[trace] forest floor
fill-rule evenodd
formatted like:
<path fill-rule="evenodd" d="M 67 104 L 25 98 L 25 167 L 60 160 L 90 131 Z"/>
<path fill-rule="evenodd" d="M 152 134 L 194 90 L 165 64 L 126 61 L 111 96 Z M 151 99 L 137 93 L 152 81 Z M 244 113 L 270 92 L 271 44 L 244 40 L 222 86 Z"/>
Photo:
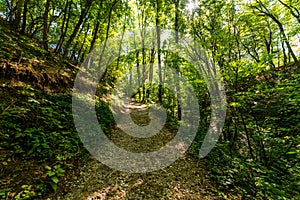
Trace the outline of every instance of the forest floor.
<path fill-rule="evenodd" d="M 191 158 L 184 157 L 174 163 L 169 167 L 153 172 L 141 174 L 120 172 L 112 169 L 102 164 L 95 160 L 85 163 L 82 167 L 78 169 L 78 173 L 72 177 L 66 177 L 62 185 L 64 192 L 49 196 L 50 199 L 82 199 L 86 200 L 101 199 L 220 199 L 213 190 L 213 184 L 209 179 L 209 173 L 205 169 L 203 163 Z M 238 198 L 229 198 L 233 200 Z"/>
<path fill-rule="evenodd" d="M 79 153 L 77 152 L 72 155 L 72 160 L 67 163 L 74 166 L 69 169 L 65 167 L 66 173 L 59 181 L 56 191 L 47 190 L 46 196 L 34 198 L 35 199 L 91 200 L 96 199 L 221 199 L 214 184 L 210 179 L 209 171 L 205 165 L 205 162 L 191 156 L 187 153 L 181 156 L 181 158 L 168 167 L 157 171 L 145 173 L 131 173 L 121 172 L 110 168 L 96 160 L 88 153 Z M 23 160 L 14 150 L 2 148 L 1 160 L 5 162 L 0 163 L 1 169 L 1 176 L 3 179 L 0 183 L 1 188 L 10 187 L 12 192 L 8 195 L 6 199 L 16 199 L 15 196 L 23 192 L 19 187 L 34 184 L 34 180 L 40 178 L 40 181 L 47 182 L 43 168 L 44 165 L 54 166 L 57 160 L 49 161 L 40 161 L 36 159 L 27 159 Z M 119 128 L 124 128 L 125 124 L 121 123 L 111 131 L 110 137 L 114 142 L 123 147 L 133 150 L 138 146 L 137 143 L 130 141 L 131 137 L 122 137 L 125 133 Z M 9 86 L 14 89 L 7 90 L 7 86 L 1 88 L 1 96 L 6 98 L 1 98 L 1 105 L 11 102 L 16 102 L 11 106 L 16 108 L 19 101 L 26 101 L 14 86 Z M 131 113 L 133 121 L 139 125 L 148 123 L 147 112 L 144 108 L 137 108 Z M 167 136 L 165 139 L 171 138 L 174 131 L 169 127 L 162 130 L 161 136 Z M 158 141 L 154 140 L 146 145 L 144 145 L 145 150 L 162 143 L 161 137 Z M 227 193 L 226 198 L 231 199 L 241 199 L 236 196 Z M 31 123 L 31 119 L 28 119 L 28 123 Z"/>
<path fill-rule="evenodd" d="M 214 192 L 215 188 L 209 177 L 209 172 L 206 168 L 204 162 L 186 155 L 182 155 L 180 159 L 175 162 L 170 166 L 153 172 L 141 173 L 128 173 L 115 170 L 108 167 L 94 159 L 86 163 L 78 170 L 78 174 L 73 177 L 69 180 L 64 181 L 66 185 L 63 185 L 68 189 L 63 193 L 57 193 L 54 199 L 81 199 L 85 200 L 102 199 L 220 199 L 218 195 Z M 129 123 L 121 123 L 126 120 L 119 119 L 120 124 L 111 131 L 109 138 L 116 144 L 132 151 L 137 150 L 141 151 L 140 146 L 145 150 L 150 149 L 163 142 L 165 138 L 157 137 L 153 140 L 148 141 L 147 143 L 143 142 L 133 141 L 133 137 L 128 137 L 122 130 L 122 128 L 129 130 L 133 129 Z M 129 111 L 134 124 L 141 126 L 148 124 L 148 110 L 140 105 L 137 105 Z M 169 127 L 161 130 L 159 134 L 168 138 L 172 137 L 175 127 L 173 130 Z M 237 197 L 231 196 L 226 196 L 232 199 L 237 199 Z"/>

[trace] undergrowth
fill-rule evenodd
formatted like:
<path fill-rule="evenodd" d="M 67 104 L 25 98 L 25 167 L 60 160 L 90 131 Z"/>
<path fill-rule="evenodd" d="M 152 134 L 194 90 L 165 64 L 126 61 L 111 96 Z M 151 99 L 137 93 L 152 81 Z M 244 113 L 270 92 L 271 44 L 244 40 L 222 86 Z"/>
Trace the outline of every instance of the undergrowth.
<path fill-rule="evenodd" d="M 48 192 L 56 190 L 60 177 L 64 176 L 66 170 L 70 170 L 74 168 L 74 160 L 78 160 L 86 153 L 83 148 L 77 133 L 73 124 L 73 119 L 71 109 L 71 96 L 68 94 L 46 94 L 28 85 L 23 87 L 13 87 L 5 85 L 1 87 L 1 96 L 6 97 L 1 99 L 0 104 L 0 149 L 1 153 L 0 164 L 2 169 L 0 187 L 0 194 L 1 198 L 8 196 L 14 196 L 15 199 L 21 199 L 36 198 L 43 195 Z M 20 177 L 16 175 L 22 171 L 23 175 Z"/>

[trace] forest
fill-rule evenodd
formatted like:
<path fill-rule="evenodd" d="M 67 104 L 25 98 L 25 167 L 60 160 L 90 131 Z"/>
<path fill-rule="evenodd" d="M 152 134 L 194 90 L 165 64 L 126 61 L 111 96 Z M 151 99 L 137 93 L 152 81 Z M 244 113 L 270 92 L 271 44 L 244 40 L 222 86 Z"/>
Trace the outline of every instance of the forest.
<path fill-rule="evenodd" d="M 300 0 L 292 0 L 45 0 L 41 1 L 25 0 L 0 0 L 0 199 L 77 199 L 89 200 L 98 199 L 294 199 L 300 199 Z"/>

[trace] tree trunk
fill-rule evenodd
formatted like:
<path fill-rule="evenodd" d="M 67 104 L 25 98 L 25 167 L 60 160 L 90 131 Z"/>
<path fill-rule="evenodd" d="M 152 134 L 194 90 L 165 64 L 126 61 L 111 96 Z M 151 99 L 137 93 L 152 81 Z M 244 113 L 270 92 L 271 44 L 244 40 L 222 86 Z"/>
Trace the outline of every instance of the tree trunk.
<path fill-rule="evenodd" d="M 243 125 L 246 136 L 249 149 L 249 152 L 251 157 L 254 162 L 255 160 L 252 147 L 250 139 L 250 136 L 246 125 L 245 122 L 243 115 L 243 114 L 240 110 L 240 114 L 242 121 Z"/>
<path fill-rule="evenodd" d="M 82 60 L 81 59 L 80 57 L 83 49 L 84 48 L 87 37 L 87 33 L 88 35 L 90 25 L 88 23 L 87 28 L 87 29 L 84 36 L 84 41 L 83 41 L 81 46 L 78 52 L 78 56 L 76 60 L 76 64 L 80 64 L 78 63 Z"/>
<path fill-rule="evenodd" d="M 16 8 L 15 15 L 14 25 L 17 30 L 19 30 L 21 21 L 22 9 L 24 5 L 24 0 L 18 0 L 16 4 Z"/>
<path fill-rule="evenodd" d="M 48 23 L 48 17 L 50 5 L 50 1 L 52 0 L 47 0 L 45 5 L 45 9 L 43 17 L 43 45 L 45 50 L 48 51 L 48 30 L 49 32 Z"/>
<path fill-rule="evenodd" d="M 151 52 L 150 55 L 150 62 L 149 77 L 149 87 L 146 93 L 146 101 L 150 101 L 150 93 L 152 85 L 153 75 L 153 68 L 155 56 L 155 41 L 153 41 L 152 46 Z"/>
<path fill-rule="evenodd" d="M 66 34 L 68 29 L 70 17 L 72 5 L 72 2 L 73 4 L 72 0 L 71 1 L 67 0 L 66 3 L 64 11 L 63 22 L 62 24 L 60 38 L 55 50 L 55 53 L 59 53 L 60 52 L 65 39 Z"/>
<path fill-rule="evenodd" d="M 282 36 L 283 40 L 285 43 L 288 49 L 288 51 L 291 55 L 294 61 L 297 62 L 298 62 L 298 60 L 291 47 L 287 37 L 284 30 L 282 23 L 277 19 L 277 17 L 272 14 L 261 1 L 258 1 L 260 7 L 253 7 L 255 8 L 261 12 L 265 15 L 271 18 L 277 25 L 279 27 L 280 33 Z"/>
<path fill-rule="evenodd" d="M 162 95 L 163 91 L 162 82 L 163 84 L 162 75 L 162 71 L 161 54 L 161 49 L 160 51 L 161 45 L 161 41 L 160 26 L 160 6 L 159 1 L 161 0 L 156 0 L 156 28 L 157 40 L 158 58 L 158 68 L 159 80 L 158 97 L 159 102 L 162 103 Z"/>
<path fill-rule="evenodd" d="M 68 54 L 69 49 L 71 45 L 71 44 L 74 40 L 77 35 L 78 32 L 84 20 L 85 19 L 92 4 L 93 0 L 86 0 L 85 8 L 82 10 L 78 21 L 69 39 L 66 44 L 65 48 L 64 49 L 64 56 L 65 58 Z"/>
<path fill-rule="evenodd" d="M 21 33 L 24 34 L 25 34 L 26 28 L 27 19 L 28 5 L 28 1 L 24 1 L 24 6 L 23 10 L 22 23 Z"/>
<path fill-rule="evenodd" d="M 136 54 L 136 60 L 137 74 L 138 83 L 138 87 L 139 101 L 141 101 L 141 88 L 140 90 L 141 80 L 140 72 L 139 61 L 139 51 L 137 51 Z"/>
<path fill-rule="evenodd" d="M 100 66 L 102 62 L 102 57 L 103 59 L 104 52 L 106 48 L 107 42 L 109 35 L 110 26 L 111 22 L 111 18 L 113 9 L 117 2 L 117 0 L 115 0 L 112 5 L 109 11 L 108 22 L 106 30 L 106 35 L 102 50 L 100 56 L 99 61 L 99 70 L 103 70 L 101 69 L 100 68 L 102 66 Z M 107 66 L 102 76 L 103 79 L 106 75 L 108 66 Z"/>
<path fill-rule="evenodd" d="M 116 66 L 116 70 L 118 70 L 119 69 L 120 59 L 122 49 L 122 45 L 125 32 L 126 27 L 125 23 L 123 27 L 121 39 L 118 52 L 118 57 Z"/>
<path fill-rule="evenodd" d="M 90 45 L 89 54 L 93 49 L 95 44 L 98 37 L 99 30 L 100 26 L 100 19 L 99 21 L 100 14 L 100 10 L 98 14 L 97 16 L 98 16 L 96 20 L 97 20 L 96 23 L 93 33 L 93 37 Z"/>
<path fill-rule="evenodd" d="M 179 41 L 179 23 L 179 6 L 180 0 L 175 0 L 175 33 L 175 41 L 178 45 Z M 180 91 L 180 85 L 179 80 L 178 81 L 176 77 L 176 89 L 177 107 L 177 115 L 179 120 L 181 120 L 182 113 L 181 112 L 181 107 L 180 102 L 181 98 Z M 178 76 L 178 79 L 180 76 L 180 71 L 179 66 L 178 66 L 176 71 Z M 175 67 L 177 63 L 178 64 L 177 62 L 175 65 Z"/>

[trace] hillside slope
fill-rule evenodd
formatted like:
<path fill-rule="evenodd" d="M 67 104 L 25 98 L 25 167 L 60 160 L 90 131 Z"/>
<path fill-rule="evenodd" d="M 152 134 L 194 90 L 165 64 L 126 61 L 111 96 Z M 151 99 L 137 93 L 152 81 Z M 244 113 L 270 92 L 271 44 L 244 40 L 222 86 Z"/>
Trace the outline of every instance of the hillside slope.
<path fill-rule="evenodd" d="M 70 93 L 77 68 L 67 61 L 63 60 L 58 56 L 54 55 L 43 50 L 37 42 L 12 30 L 8 24 L 0 19 L 0 138 L 0 199 L 40 199 L 46 194 L 56 191 L 60 177 L 64 176 L 70 169 L 77 168 L 81 153 L 83 149 L 74 127 L 71 111 L 71 97 Z"/>
<path fill-rule="evenodd" d="M 30 84 L 37 88 L 41 89 L 57 91 L 63 92 L 63 91 L 71 86 L 73 82 L 74 76 L 76 73 L 76 67 L 71 64 L 71 63 L 64 60 L 57 55 L 54 55 L 44 50 L 35 40 L 19 34 L 12 30 L 8 23 L 1 20 L 0 21 L 0 80 L 2 84 L 22 85 L 22 83 Z"/>

